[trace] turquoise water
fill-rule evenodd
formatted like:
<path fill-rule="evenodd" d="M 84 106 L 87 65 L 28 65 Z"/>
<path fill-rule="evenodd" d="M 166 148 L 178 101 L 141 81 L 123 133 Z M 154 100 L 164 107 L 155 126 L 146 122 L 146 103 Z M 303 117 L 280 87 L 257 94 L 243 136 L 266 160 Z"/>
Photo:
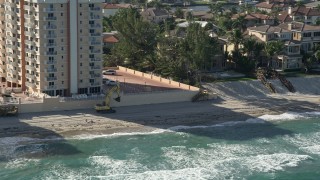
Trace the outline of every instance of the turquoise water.
<path fill-rule="evenodd" d="M 287 113 L 277 116 L 263 116 L 258 119 L 250 119 L 244 122 L 230 122 L 212 126 L 201 126 L 195 127 L 181 126 L 173 127 L 168 130 L 157 130 L 147 133 L 116 134 L 105 136 L 94 136 L 84 135 L 61 141 L 53 140 L 43 140 L 17 137 L 5 138 L 0 138 L 0 179 L 109 179 L 212 179 L 319 179 L 320 175 L 320 113 Z"/>

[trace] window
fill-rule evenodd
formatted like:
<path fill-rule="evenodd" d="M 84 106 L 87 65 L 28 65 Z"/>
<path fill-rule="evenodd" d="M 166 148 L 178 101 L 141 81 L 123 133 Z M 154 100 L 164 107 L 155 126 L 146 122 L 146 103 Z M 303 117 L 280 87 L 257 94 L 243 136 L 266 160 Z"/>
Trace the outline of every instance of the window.
<path fill-rule="evenodd" d="M 320 36 L 320 32 L 314 32 L 314 37 Z"/>
<path fill-rule="evenodd" d="M 311 37 L 311 32 L 307 32 L 309 33 L 303 33 L 303 37 Z"/>
<path fill-rule="evenodd" d="M 80 66 L 82 66 L 82 63 L 80 63 Z"/>
<path fill-rule="evenodd" d="M 49 86 L 54 86 L 54 82 L 49 82 Z"/>
<path fill-rule="evenodd" d="M 63 7 L 63 4 L 61 4 L 61 7 Z"/>
<path fill-rule="evenodd" d="M 82 12 L 80 12 L 80 16 L 82 16 Z"/>
<path fill-rule="evenodd" d="M 63 16 L 63 13 L 61 13 L 61 16 Z"/>
<path fill-rule="evenodd" d="M 61 81 L 62 86 L 64 83 L 64 81 Z"/>

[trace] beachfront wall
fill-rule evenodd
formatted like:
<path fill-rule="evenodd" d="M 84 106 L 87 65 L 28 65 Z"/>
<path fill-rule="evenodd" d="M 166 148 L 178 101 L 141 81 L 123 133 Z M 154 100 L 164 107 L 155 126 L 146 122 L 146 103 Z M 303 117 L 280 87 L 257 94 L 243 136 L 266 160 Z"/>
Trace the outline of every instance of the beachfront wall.
<path fill-rule="evenodd" d="M 145 73 L 131 69 L 125 67 L 119 66 L 118 65 L 119 70 L 124 71 L 131 74 L 145 78 L 151 79 L 155 81 L 161 82 L 167 84 L 169 84 L 174 87 L 185 90 L 198 91 L 199 91 L 199 88 L 197 87 L 192 86 L 175 81 L 158 76 L 151 74 Z"/>
<path fill-rule="evenodd" d="M 175 91 L 170 91 L 155 93 L 156 92 L 149 93 L 127 94 L 121 94 L 121 102 L 116 102 L 112 99 L 111 103 L 111 107 L 117 107 L 138 105 L 151 104 L 167 103 L 176 102 L 181 102 L 190 101 L 194 95 L 198 94 L 198 91 L 190 91 L 179 90 Z M 103 96 L 99 99 L 90 100 L 86 99 L 75 100 L 61 101 L 62 98 L 58 97 L 54 97 L 50 98 L 43 98 L 43 102 L 35 103 L 27 103 L 25 104 L 21 103 L 17 105 L 19 109 L 19 113 L 41 112 L 52 111 L 74 110 L 81 109 L 92 109 L 94 112 L 94 107 L 97 103 L 101 103 L 105 100 Z"/>

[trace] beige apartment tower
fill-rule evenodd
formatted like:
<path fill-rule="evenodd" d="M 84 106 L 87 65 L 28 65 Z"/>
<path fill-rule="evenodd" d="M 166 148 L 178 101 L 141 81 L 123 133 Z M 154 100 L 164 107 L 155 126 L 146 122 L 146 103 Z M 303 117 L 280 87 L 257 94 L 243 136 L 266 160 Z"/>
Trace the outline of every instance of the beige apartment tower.
<path fill-rule="evenodd" d="M 102 44 L 101 40 L 102 28 L 102 3 L 105 0 L 0 0 L 0 26 L 1 30 L 0 49 L 0 71 L 1 81 L 6 83 L 8 87 L 19 87 L 24 91 L 41 93 L 45 93 L 52 96 L 68 96 L 72 94 L 93 94 L 101 92 L 102 77 L 101 73 L 102 65 Z"/>

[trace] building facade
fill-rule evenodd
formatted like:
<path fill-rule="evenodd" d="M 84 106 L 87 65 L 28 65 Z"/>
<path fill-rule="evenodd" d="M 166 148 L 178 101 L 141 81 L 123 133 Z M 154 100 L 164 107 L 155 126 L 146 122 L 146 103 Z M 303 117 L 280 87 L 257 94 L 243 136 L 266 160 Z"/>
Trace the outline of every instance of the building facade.
<path fill-rule="evenodd" d="M 53 96 L 59 95 L 66 96 L 73 94 L 88 94 L 99 93 L 101 88 L 102 78 L 101 72 L 102 66 L 102 43 L 101 39 L 102 29 L 102 4 L 103 0 L 0 0 L 4 4 L 0 8 L 0 13 L 4 13 L 5 16 L 0 17 L 0 22 L 5 22 L 4 26 L 0 23 L 1 31 L 6 32 L 1 35 L 1 71 L 0 73 L 2 81 L 6 81 L 8 87 L 21 87 L 23 91 L 43 93 Z"/>

